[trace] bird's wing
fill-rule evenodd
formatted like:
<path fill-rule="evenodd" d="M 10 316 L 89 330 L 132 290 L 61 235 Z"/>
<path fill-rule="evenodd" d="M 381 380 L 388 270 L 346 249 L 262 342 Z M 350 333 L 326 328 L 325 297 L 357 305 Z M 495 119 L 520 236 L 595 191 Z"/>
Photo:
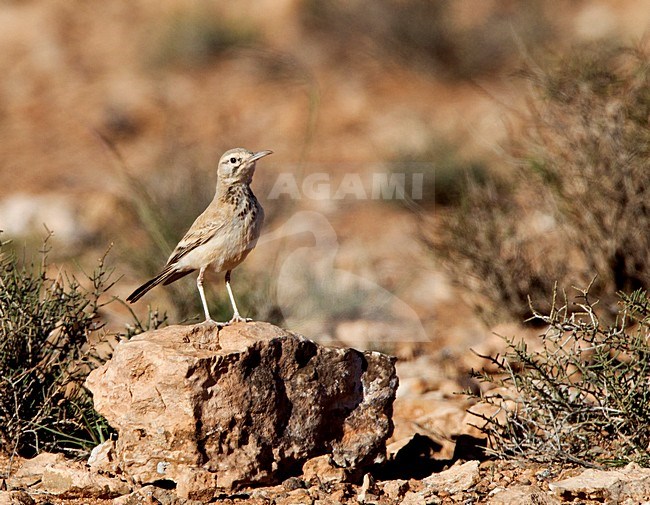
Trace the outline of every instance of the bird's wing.
<path fill-rule="evenodd" d="M 211 212 L 207 212 L 211 209 L 209 207 L 203 214 L 199 216 L 184 236 L 179 242 L 167 261 L 167 266 L 175 263 L 184 256 L 191 251 L 207 242 L 211 239 L 224 227 L 225 223 L 223 219 L 214 219 L 218 217 Z"/>

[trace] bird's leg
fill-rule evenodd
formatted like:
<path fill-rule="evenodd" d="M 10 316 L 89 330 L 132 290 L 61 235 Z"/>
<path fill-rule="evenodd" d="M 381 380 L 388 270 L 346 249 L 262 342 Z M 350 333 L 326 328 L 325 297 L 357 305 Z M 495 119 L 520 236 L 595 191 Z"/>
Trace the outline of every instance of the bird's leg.
<path fill-rule="evenodd" d="M 203 277 L 206 267 L 201 267 L 197 279 L 197 286 L 203 306 L 206 319 L 206 322 L 214 322 L 211 317 L 209 311 L 204 291 L 203 286 Z"/>
<path fill-rule="evenodd" d="M 252 321 L 252 319 L 246 318 L 242 318 L 239 313 L 233 294 L 230 284 L 231 270 L 227 270 L 225 277 L 225 281 L 226 287 L 231 303 L 234 313 L 233 317 L 229 322 L 229 324 L 235 322 L 245 322 Z"/>

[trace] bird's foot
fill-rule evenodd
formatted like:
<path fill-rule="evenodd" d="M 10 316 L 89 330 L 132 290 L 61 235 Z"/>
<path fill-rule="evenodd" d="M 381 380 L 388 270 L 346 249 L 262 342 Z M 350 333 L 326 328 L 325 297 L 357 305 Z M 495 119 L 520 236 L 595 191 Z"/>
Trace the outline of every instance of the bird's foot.
<path fill-rule="evenodd" d="M 217 322 L 210 318 L 205 320 L 202 324 L 208 326 L 215 326 L 219 329 L 232 324 L 237 323 L 241 323 L 241 322 L 245 323 L 254 321 L 250 318 L 244 318 L 237 314 L 237 315 L 233 316 L 230 321 L 224 322 Z"/>
<path fill-rule="evenodd" d="M 228 323 L 225 324 L 229 325 L 234 323 L 243 322 L 245 323 L 254 321 L 250 318 L 244 318 L 239 315 L 240 314 L 235 314 Z"/>
<path fill-rule="evenodd" d="M 201 324 L 208 326 L 215 326 L 219 329 L 229 324 L 229 322 L 217 322 L 210 318 L 208 318 L 202 323 Z"/>

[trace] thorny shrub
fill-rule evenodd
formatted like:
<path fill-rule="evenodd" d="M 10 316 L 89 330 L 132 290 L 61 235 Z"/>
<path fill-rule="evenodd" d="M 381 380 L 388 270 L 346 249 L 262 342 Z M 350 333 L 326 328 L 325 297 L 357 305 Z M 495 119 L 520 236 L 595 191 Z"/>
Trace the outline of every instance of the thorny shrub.
<path fill-rule="evenodd" d="M 633 461 L 646 465 L 650 464 L 650 385 L 650 299 L 645 291 L 638 290 L 629 295 L 621 294 L 620 310 L 615 324 L 607 327 L 599 319 L 588 289 L 581 292 L 575 303 L 559 302 L 554 296 L 551 310 L 547 315 L 534 311 L 534 317 L 548 326 L 536 348 L 513 338 L 506 338 L 507 350 L 503 356 L 488 357 L 491 373 L 483 372 L 474 374 L 481 380 L 485 391 L 479 399 L 490 407 L 471 412 L 479 418 L 477 425 L 488 438 L 493 452 L 502 457 L 520 456 L 543 462 L 571 462 L 587 466 L 618 465 Z"/>
<path fill-rule="evenodd" d="M 60 270 L 54 278 L 47 261 L 49 248 L 46 238 L 39 261 L 29 264 L 19 260 L 6 242 L 0 242 L 0 451 L 9 454 L 29 455 L 43 451 L 61 451 L 76 455 L 83 454 L 106 438 L 111 431 L 105 420 L 94 410 L 91 395 L 82 385 L 88 373 L 102 361 L 93 343 L 101 341 L 104 331 L 99 312 L 101 308 L 116 299 L 105 294 L 114 284 L 102 258 L 94 271 L 83 284 Z M 154 314 L 146 324 L 136 320 L 121 336 L 126 338 L 150 328 L 156 328 L 165 321 Z"/>

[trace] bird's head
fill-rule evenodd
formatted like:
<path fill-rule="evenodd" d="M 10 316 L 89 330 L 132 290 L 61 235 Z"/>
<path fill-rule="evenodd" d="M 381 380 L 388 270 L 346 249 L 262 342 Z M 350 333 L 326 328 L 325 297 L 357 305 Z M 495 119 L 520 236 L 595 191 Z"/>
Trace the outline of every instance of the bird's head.
<path fill-rule="evenodd" d="M 238 183 L 250 183 L 254 174 L 256 161 L 265 156 L 273 153 L 269 150 L 257 152 L 252 152 L 242 148 L 235 148 L 224 153 L 219 162 L 218 167 L 218 180 L 223 182 L 227 185 Z"/>

